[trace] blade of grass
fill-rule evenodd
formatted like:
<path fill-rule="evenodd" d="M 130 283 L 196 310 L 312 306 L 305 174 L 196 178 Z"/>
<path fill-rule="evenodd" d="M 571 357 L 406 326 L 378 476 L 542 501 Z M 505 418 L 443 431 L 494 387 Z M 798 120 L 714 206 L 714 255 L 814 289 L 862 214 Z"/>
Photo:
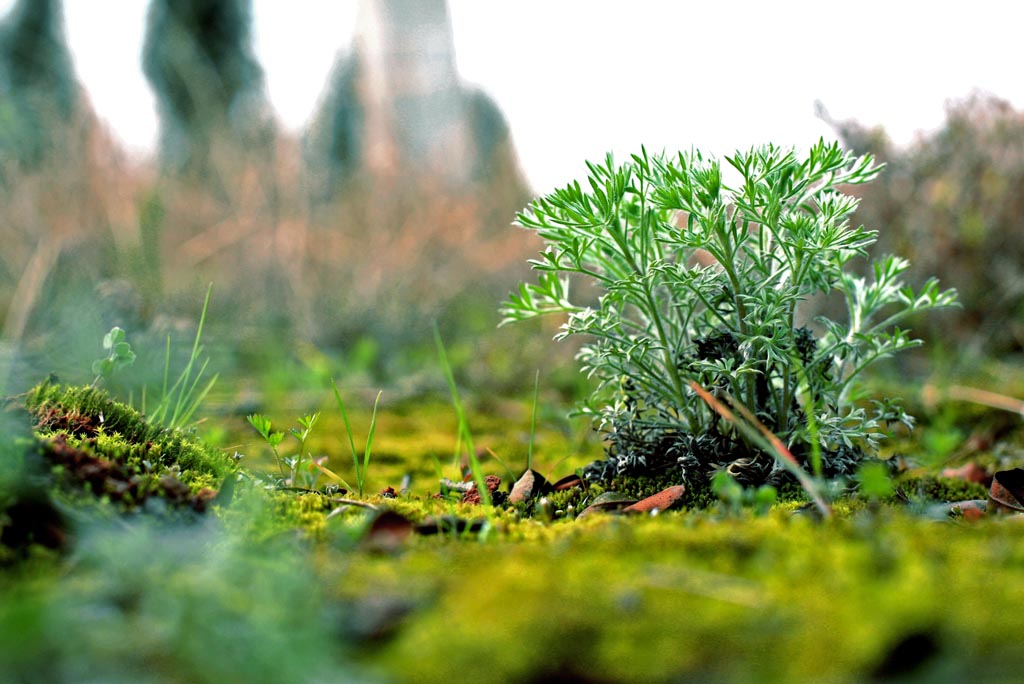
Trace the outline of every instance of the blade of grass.
<path fill-rule="evenodd" d="M 382 392 L 378 392 L 375 402 L 366 447 L 364 451 L 362 468 L 355 448 L 354 434 L 342 398 L 333 378 L 331 382 L 336 402 L 342 417 L 353 460 L 356 475 L 358 495 L 362 496 L 364 491 L 365 477 L 370 458 L 373 437 L 375 430 L 378 405 Z"/>
<path fill-rule="evenodd" d="M 761 448 L 774 456 L 778 462 L 796 477 L 824 517 L 831 517 L 831 509 L 816 483 L 801 467 L 793 455 L 777 436 L 769 430 L 743 405 L 731 397 L 726 397 L 745 420 L 738 419 L 728 407 L 695 381 L 691 381 L 690 386 L 710 407 L 726 420 L 734 425 Z"/>
<path fill-rule="evenodd" d="M 188 392 L 184 391 L 184 387 L 188 385 L 193 367 L 201 351 L 200 342 L 208 309 L 209 302 L 212 290 L 212 283 L 210 283 L 207 290 L 190 357 L 185 369 L 182 374 L 182 388 L 179 392 L 172 419 L 172 425 L 177 426 L 184 406 L 194 390 L 195 384 L 188 388 Z M 196 379 L 198 381 L 206 367 L 207 363 L 204 363 Z"/>
<path fill-rule="evenodd" d="M 210 360 L 205 359 L 194 379 L 191 374 L 202 349 L 200 343 L 212 290 L 212 282 L 208 287 L 190 357 L 184 369 L 169 390 L 167 386 L 170 374 L 171 346 L 170 336 L 167 337 L 165 360 L 161 397 L 150 418 L 151 422 L 171 429 L 183 427 L 188 424 L 195 412 L 209 393 L 218 378 L 216 374 L 197 394 L 197 390 Z"/>
<path fill-rule="evenodd" d="M 330 479 L 342 485 L 346 490 L 351 491 L 353 489 L 343 478 L 314 459 L 311 463 L 313 466 Z"/>
<path fill-rule="evenodd" d="M 486 448 L 487 453 L 505 470 L 507 476 L 511 482 L 515 482 L 517 477 L 516 475 L 502 458 L 490 448 Z"/>
<path fill-rule="evenodd" d="M 1009 396 L 986 390 L 959 385 L 951 385 L 946 390 L 945 395 L 947 399 L 959 400 L 978 404 L 1018 414 L 1024 417 L 1024 401 Z"/>
<path fill-rule="evenodd" d="M 374 404 L 364 452 L 363 465 L 362 471 L 360 475 L 360 496 L 363 492 L 363 487 L 368 471 L 368 467 L 371 459 L 372 447 L 376 426 L 377 415 L 379 402 L 382 395 L 382 391 L 378 391 Z"/>
<path fill-rule="evenodd" d="M 540 372 L 538 368 L 535 374 L 535 379 L 530 430 L 530 436 L 528 445 L 527 464 L 527 471 L 532 470 L 533 453 L 536 430 L 538 397 L 539 393 L 539 376 Z"/>
<path fill-rule="evenodd" d="M 215 374 L 198 394 L 194 398 L 180 417 L 179 422 L 180 425 L 186 425 L 191 423 L 194 414 L 205 400 L 207 396 L 214 386 L 219 378 L 219 374 Z"/>
<path fill-rule="evenodd" d="M 804 399 L 804 411 L 807 421 L 807 427 L 810 445 L 810 458 L 814 476 L 819 479 L 822 477 L 822 459 L 821 448 L 814 396 L 810 389 L 805 369 L 798 358 L 794 358 L 801 389 Z"/>
<path fill-rule="evenodd" d="M 458 423 L 457 440 L 466 447 L 471 472 L 483 506 L 488 509 L 491 507 L 490 493 L 486 486 L 486 480 L 477 456 L 468 424 L 458 392 L 454 377 L 439 331 L 435 323 L 433 330 L 435 340 L 441 365 L 450 391 Z"/>

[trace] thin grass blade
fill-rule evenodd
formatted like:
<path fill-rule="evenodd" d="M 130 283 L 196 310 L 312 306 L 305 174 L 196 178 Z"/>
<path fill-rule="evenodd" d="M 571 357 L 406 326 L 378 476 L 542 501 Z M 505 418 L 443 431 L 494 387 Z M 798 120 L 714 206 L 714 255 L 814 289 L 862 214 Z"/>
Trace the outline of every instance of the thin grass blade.
<path fill-rule="evenodd" d="M 796 477 L 824 517 L 831 517 L 832 511 L 816 483 L 799 465 L 795 458 L 776 435 L 769 430 L 743 405 L 730 397 L 729 401 L 743 417 L 742 421 L 725 405 L 695 381 L 691 381 L 690 386 L 709 406 L 725 419 L 734 425 L 763 450 L 773 455 L 780 464 Z"/>

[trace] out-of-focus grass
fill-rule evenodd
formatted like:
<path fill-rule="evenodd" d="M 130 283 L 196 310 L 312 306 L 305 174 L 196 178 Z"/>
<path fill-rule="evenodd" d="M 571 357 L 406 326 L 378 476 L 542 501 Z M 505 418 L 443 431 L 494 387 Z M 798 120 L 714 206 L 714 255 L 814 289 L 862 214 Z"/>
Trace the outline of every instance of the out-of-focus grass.
<path fill-rule="evenodd" d="M 457 419 L 450 403 L 437 396 L 390 402 L 384 395 L 378 415 L 373 447 L 373 456 L 367 475 L 365 492 L 372 493 L 389 486 L 399 489 L 404 477 L 409 475 L 411 492 L 422 493 L 437 491 L 440 477 L 463 478 L 454 456 L 457 434 Z M 525 470 L 530 433 L 530 398 L 491 398 L 483 405 L 474 401 L 466 410 L 480 459 L 487 473 L 499 475 L 507 486 Z M 569 474 L 600 456 L 601 443 L 586 421 L 565 418 L 564 409 L 543 404 L 534 439 L 534 468 L 543 474 L 557 478 Z M 328 456 L 327 466 L 349 481 L 355 481 L 344 425 L 340 416 L 324 397 L 320 418 L 307 446 L 314 456 Z M 253 429 L 242 421 L 234 419 L 225 423 L 228 427 L 218 437 L 222 445 L 244 454 L 247 466 L 268 472 L 277 467 L 272 455 Z M 372 411 L 372 397 L 369 402 L 347 402 L 347 409 L 356 439 L 357 453 L 362 448 Z M 293 425 L 295 416 L 278 411 L 271 418 L 275 426 Z M 289 437 L 280 448 L 282 454 L 298 445 Z"/>

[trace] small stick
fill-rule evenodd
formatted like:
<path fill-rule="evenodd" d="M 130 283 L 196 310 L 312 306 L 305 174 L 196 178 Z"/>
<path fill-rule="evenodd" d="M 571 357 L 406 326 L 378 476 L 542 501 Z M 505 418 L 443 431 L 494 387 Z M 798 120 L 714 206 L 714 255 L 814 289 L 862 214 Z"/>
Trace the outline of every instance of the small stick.
<path fill-rule="evenodd" d="M 951 399 L 972 402 L 1018 414 L 1024 417 L 1024 401 L 1005 395 L 999 394 L 991 391 L 958 385 L 952 385 L 946 390 L 945 397 Z"/>
<path fill-rule="evenodd" d="M 830 507 L 819 492 L 816 484 L 800 466 L 795 458 L 776 435 L 769 430 L 743 405 L 731 397 L 726 396 L 748 423 L 739 421 L 731 410 L 698 383 L 692 380 L 689 386 L 714 410 L 726 420 L 732 423 L 751 438 L 760 443 L 762 447 L 768 446 L 768 451 L 774 451 L 781 463 L 795 476 L 821 512 L 824 517 L 829 518 L 832 512 Z"/>

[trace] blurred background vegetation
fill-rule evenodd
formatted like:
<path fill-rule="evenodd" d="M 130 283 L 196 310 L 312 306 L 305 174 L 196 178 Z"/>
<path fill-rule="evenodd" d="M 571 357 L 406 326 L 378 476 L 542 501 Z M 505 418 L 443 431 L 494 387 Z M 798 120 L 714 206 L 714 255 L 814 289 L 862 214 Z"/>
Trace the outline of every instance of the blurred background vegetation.
<path fill-rule="evenodd" d="M 123 153 L 89 107 L 69 57 L 60 0 L 19 0 L 0 25 L 0 304 L 3 315 L 3 354 L 11 361 L 6 391 L 22 389 L 50 370 L 69 380 L 84 378 L 105 330 L 120 324 L 141 355 L 133 377 L 155 379 L 162 371 L 166 335 L 187 355 L 207 283 L 214 283 L 205 339 L 212 366 L 231 379 L 229 401 L 250 404 L 272 389 L 325 388 L 331 376 L 356 384 L 385 384 L 411 392 L 441 387 L 432 335 L 433 324 L 441 330 L 462 379 L 485 391 L 517 391 L 531 386 L 536 368 L 544 370 L 547 385 L 573 391 L 572 350 L 549 345 L 550 332 L 528 327 L 496 330 L 496 305 L 527 273 L 527 261 L 541 245 L 509 223 L 531 197 L 500 109 L 486 94 L 462 82 L 455 67 L 451 24 L 445 0 L 367 0 L 361 3 L 354 43 L 338 60 L 309 127 L 298 136 L 278 130 L 266 99 L 263 72 L 252 50 L 252 8 L 247 0 L 152 0 L 141 65 L 157 99 L 162 132 L 156 158 L 139 161 Z M 855 152 L 872 152 L 889 165 L 880 180 L 862 188 L 858 220 L 882 233 L 878 248 L 910 257 L 915 286 L 932 274 L 960 290 L 964 309 L 929 317 L 914 329 L 932 345 L 980 356 L 1022 351 L 1022 235 L 1018 223 L 1024 167 L 1024 116 L 994 96 L 971 94 L 951 104 L 943 128 L 900 148 L 881 129 L 829 119 L 837 137 Z"/>
<path fill-rule="evenodd" d="M 215 367 L 252 388 L 344 376 L 415 385 L 427 363 L 440 385 L 431 326 L 438 323 L 462 369 L 494 387 L 530 384 L 541 347 L 529 350 L 526 332 L 495 334 L 497 304 L 526 272 L 526 259 L 538 249 L 526 232 L 508 228 L 513 216 L 529 199 L 503 117 L 486 95 L 463 85 L 456 74 L 446 2 L 367 2 L 362 9 L 358 41 L 337 63 L 313 123 L 299 138 L 276 130 L 264 93 L 261 68 L 252 54 L 251 9 L 247 0 L 154 0 L 149 10 L 142 66 L 158 100 L 161 129 L 158 156 L 141 164 L 127 158 L 96 121 L 77 83 L 67 48 L 59 0 L 19 0 L 4 21 L 0 38 L 0 229 L 5 232 L 0 278 L 5 353 L 16 359 L 11 391 L 52 370 L 71 379 L 88 367 L 104 331 L 119 324 L 142 353 L 139 372 L 160 373 L 167 333 L 186 354 L 208 282 L 215 287 L 205 337 Z M 521 374 L 514 358 L 531 364 Z"/>

